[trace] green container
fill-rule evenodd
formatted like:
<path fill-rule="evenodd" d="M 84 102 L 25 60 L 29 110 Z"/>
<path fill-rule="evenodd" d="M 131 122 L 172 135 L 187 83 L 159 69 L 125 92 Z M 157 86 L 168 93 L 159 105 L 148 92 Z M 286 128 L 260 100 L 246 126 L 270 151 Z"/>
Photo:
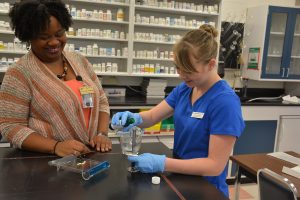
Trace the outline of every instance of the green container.
<path fill-rule="evenodd" d="M 174 123 L 173 116 L 170 117 L 162 121 L 161 127 L 161 131 L 174 131 Z"/>

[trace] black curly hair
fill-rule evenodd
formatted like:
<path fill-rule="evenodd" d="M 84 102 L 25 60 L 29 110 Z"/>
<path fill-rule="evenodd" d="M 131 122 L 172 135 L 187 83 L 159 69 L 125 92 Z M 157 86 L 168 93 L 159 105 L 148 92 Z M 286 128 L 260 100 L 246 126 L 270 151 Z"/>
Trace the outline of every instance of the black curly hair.
<path fill-rule="evenodd" d="M 20 2 L 16 2 L 12 7 L 9 12 L 9 16 L 11 20 L 11 27 L 15 32 L 15 36 L 23 42 L 28 42 L 33 39 L 37 38 L 39 34 L 47 29 L 49 25 L 51 16 L 55 17 L 64 29 L 65 29 L 67 32 L 72 23 L 72 18 L 69 12 L 64 3 L 60 0 L 21 0 Z"/>

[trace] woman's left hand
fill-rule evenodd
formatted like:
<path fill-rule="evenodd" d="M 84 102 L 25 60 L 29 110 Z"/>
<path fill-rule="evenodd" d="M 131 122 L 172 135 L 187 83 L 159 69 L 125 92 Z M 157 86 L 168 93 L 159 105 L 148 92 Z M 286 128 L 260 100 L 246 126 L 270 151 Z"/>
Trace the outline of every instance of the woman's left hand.
<path fill-rule="evenodd" d="M 131 162 L 135 163 L 135 167 L 140 171 L 144 173 L 149 173 L 164 172 L 165 168 L 166 156 L 164 155 L 158 155 L 149 153 L 145 153 L 138 156 L 128 156 L 128 160 Z"/>
<path fill-rule="evenodd" d="M 104 135 L 96 135 L 98 136 L 94 136 L 90 141 L 90 143 L 91 147 L 96 149 L 97 151 L 106 152 L 110 151 L 112 148 L 112 144 L 111 140 L 106 136 Z"/>

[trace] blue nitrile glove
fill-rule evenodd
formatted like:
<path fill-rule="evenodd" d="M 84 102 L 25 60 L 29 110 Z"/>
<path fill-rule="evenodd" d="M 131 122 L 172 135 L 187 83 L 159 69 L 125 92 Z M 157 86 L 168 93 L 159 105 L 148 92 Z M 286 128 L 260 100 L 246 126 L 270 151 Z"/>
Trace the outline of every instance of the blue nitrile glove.
<path fill-rule="evenodd" d="M 138 113 L 132 113 L 128 111 L 124 111 L 126 112 L 119 112 L 114 115 L 113 116 L 111 122 L 112 125 L 119 125 L 124 126 L 123 131 L 127 132 L 128 130 L 134 126 L 137 126 L 143 123 L 143 120 L 140 114 Z M 134 119 L 134 122 L 126 127 L 124 127 L 125 125 L 127 121 L 127 119 L 129 119 L 132 118 Z M 120 121 L 121 119 L 121 123 Z"/>
<path fill-rule="evenodd" d="M 158 155 L 149 153 L 145 153 L 138 156 L 128 156 L 128 160 L 135 163 L 135 167 L 140 171 L 144 173 L 150 173 L 163 172 L 165 167 L 165 163 L 166 157 L 165 155 Z"/>

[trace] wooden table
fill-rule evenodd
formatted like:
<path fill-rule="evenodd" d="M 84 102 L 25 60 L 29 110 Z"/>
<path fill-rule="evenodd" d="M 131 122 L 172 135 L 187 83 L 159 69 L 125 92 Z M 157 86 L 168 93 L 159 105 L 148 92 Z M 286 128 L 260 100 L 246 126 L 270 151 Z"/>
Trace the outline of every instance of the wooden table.
<path fill-rule="evenodd" d="M 292 176 L 283 173 L 282 170 L 283 166 L 290 167 L 295 167 L 296 165 L 286 161 L 270 156 L 266 154 L 247 154 L 243 155 L 239 155 L 231 156 L 230 159 L 238 165 L 237 168 L 235 176 L 235 200 L 239 200 L 239 191 L 241 176 L 242 174 L 246 176 L 256 182 L 257 182 L 257 174 L 258 170 L 263 168 L 267 168 L 277 173 L 278 174 L 287 178 L 293 183 L 294 183 L 298 191 L 298 199 L 300 199 L 300 180 Z M 300 154 L 298 154 L 294 152 L 285 152 L 289 154 L 300 158 Z"/>
<path fill-rule="evenodd" d="M 88 158 L 100 161 L 107 160 L 111 166 L 107 171 L 96 175 L 87 181 L 83 180 L 80 174 L 66 171 L 57 171 L 55 167 L 48 165 L 48 161 L 57 159 L 56 156 L 44 154 L 23 151 L 11 148 L 0 148 L 0 199 L 15 200 L 26 199 L 35 200 L 66 200 L 91 200 L 95 199 L 112 200 L 155 200 L 198 199 L 209 200 L 213 199 L 222 200 L 229 200 L 223 194 L 211 184 L 199 176 L 192 176 L 168 173 L 158 174 L 148 174 L 138 173 L 132 174 L 127 171 L 127 168 L 130 164 L 126 156 L 121 154 L 120 145 L 113 145 L 113 151 L 106 153 L 97 153 L 89 154 Z M 160 154 L 172 155 L 172 152 L 161 143 L 143 143 L 141 152 L 148 152 Z M 158 185 L 152 185 L 151 178 L 155 175 L 161 176 L 161 183 Z"/>

